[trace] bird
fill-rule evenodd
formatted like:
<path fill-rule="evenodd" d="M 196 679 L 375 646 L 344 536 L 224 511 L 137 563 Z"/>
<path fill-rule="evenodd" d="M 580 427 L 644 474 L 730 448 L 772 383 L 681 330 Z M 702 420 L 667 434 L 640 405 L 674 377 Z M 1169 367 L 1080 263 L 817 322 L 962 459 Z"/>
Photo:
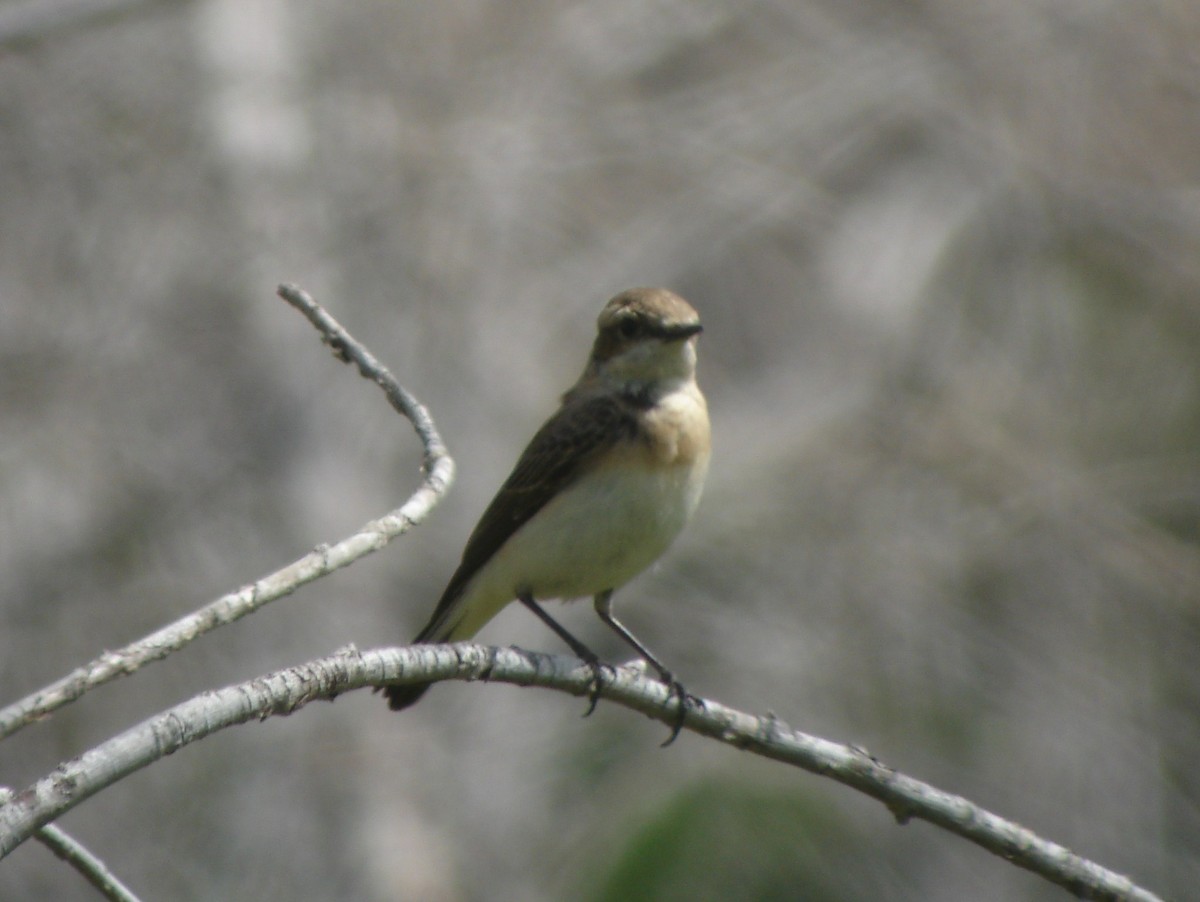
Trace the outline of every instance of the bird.
<path fill-rule="evenodd" d="M 710 459 L 710 427 L 706 401 L 696 381 L 697 344 L 702 328 L 698 314 L 684 298 L 664 288 L 633 288 L 613 296 L 598 314 L 596 339 L 580 378 L 562 397 L 557 411 L 538 429 L 470 535 L 458 564 L 425 627 L 416 636 L 412 644 L 444 643 L 471 639 L 510 602 L 519 601 L 596 669 L 599 658 L 554 620 L 539 602 L 550 599 L 571 600 L 591 596 L 600 619 L 638 653 L 680 697 L 680 719 L 671 740 L 678 734 L 689 698 L 667 668 L 612 614 L 612 594 L 654 563 L 674 541 L 698 506 Z M 431 684 L 389 685 L 384 690 L 391 710 L 404 710 L 419 700 Z"/>

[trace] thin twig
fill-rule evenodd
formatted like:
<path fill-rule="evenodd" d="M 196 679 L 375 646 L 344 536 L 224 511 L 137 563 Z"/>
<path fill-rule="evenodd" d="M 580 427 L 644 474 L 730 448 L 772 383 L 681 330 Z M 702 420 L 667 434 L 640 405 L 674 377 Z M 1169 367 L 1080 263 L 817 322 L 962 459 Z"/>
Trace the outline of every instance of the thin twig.
<path fill-rule="evenodd" d="M 103 862 L 75 840 L 55 825 L 46 825 L 36 834 L 36 838 L 50 849 L 56 855 L 74 868 L 110 902 L 139 902 L 139 897 L 127 887 L 107 868 Z"/>
<path fill-rule="evenodd" d="M 388 683 L 405 684 L 447 679 L 480 680 L 553 688 L 580 697 L 594 693 L 594 668 L 577 659 L 471 644 L 381 649 L 361 653 L 353 649 L 191 699 L 145 721 L 61 766 L 0 807 L 0 858 L 33 833 L 85 799 L 136 770 L 226 727 L 294 711 L 316 699 L 330 699 L 349 690 Z M 864 751 L 798 732 L 772 715 L 757 716 L 705 699 L 688 703 L 685 728 L 723 743 L 839 781 L 883 802 L 902 824 L 913 818 L 927 820 L 1086 899 L 1161 902 L 1160 898 L 1123 877 L 971 802 L 894 771 Z M 607 671 L 599 695 L 673 727 L 678 717 L 679 696 L 663 683 L 643 677 L 642 668 L 627 666 Z"/>
<path fill-rule="evenodd" d="M 83 878 L 111 902 L 139 902 L 139 898 L 114 875 L 101 860 L 63 830 L 50 823 L 35 831 L 34 838 L 79 872 Z M 12 791 L 6 787 L 0 787 L 0 804 L 6 803 L 12 799 Z"/>
<path fill-rule="evenodd" d="M 429 413 L 371 354 L 305 293 L 292 285 L 279 287 L 279 295 L 307 317 L 341 361 L 355 363 L 360 373 L 381 387 L 391 404 L 411 422 L 423 446 L 423 480 L 417 490 L 400 508 L 361 527 L 358 532 L 330 546 L 321 546 L 287 566 L 218 599 L 164 627 L 116 651 L 108 651 L 64 677 L 0 710 L 0 741 L 99 686 L 163 658 L 218 627 L 237 620 L 315 580 L 380 549 L 424 520 L 448 489 L 454 479 L 454 465 Z"/>
<path fill-rule="evenodd" d="M 306 292 L 294 285 L 285 283 L 278 286 L 277 292 L 280 297 L 305 315 L 322 336 L 322 341 L 331 348 L 338 359 L 347 363 L 354 363 L 363 377 L 376 383 L 384 392 L 391 405 L 412 423 L 425 450 L 425 472 L 431 472 L 440 460 L 449 460 L 448 452 L 427 409 L 412 395 L 404 389 L 386 367 L 381 364 L 361 343 L 356 340 Z"/>

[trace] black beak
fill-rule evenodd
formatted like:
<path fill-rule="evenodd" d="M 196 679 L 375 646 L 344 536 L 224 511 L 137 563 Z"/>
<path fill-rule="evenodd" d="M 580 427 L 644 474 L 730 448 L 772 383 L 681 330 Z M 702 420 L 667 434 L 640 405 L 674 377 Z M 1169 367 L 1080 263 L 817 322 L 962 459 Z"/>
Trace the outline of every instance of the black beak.
<path fill-rule="evenodd" d="M 669 341 L 683 340 L 689 338 L 702 332 L 704 327 L 698 322 L 676 325 L 668 327 L 663 330 L 663 337 Z"/>

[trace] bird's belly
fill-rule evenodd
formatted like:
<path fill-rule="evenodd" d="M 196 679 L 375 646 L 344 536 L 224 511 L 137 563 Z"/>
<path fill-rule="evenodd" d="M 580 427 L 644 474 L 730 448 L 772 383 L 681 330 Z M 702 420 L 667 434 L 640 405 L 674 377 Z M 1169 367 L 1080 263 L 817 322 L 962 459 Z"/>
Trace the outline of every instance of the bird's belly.
<path fill-rule="evenodd" d="M 646 568 L 666 550 L 680 532 L 698 502 L 707 460 L 699 460 L 686 465 L 648 467 L 636 461 L 624 461 L 599 469 L 576 482 L 546 506 L 508 540 L 479 575 L 486 584 L 475 587 L 485 596 L 503 597 L 502 605 L 524 591 L 540 599 L 581 597 L 620 587 Z"/>

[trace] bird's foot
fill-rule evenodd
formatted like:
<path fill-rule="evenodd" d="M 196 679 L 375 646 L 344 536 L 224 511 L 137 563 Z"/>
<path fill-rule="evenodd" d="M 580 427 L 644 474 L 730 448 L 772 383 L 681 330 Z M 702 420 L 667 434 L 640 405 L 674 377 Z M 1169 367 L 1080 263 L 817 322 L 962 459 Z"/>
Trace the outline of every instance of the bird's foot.
<path fill-rule="evenodd" d="M 608 673 L 611 672 L 615 679 L 615 672 L 610 664 L 602 662 L 597 658 L 593 658 L 587 662 L 592 672 L 592 679 L 590 683 L 588 695 L 589 703 L 586 711 L 582 716 L 586 718 L 592 714 L 596 708 Z"/>
<path fill-rule="evenodd" d="M 668 699 L 668 704 L 673 696 L 678 698 L 677 714 L 670 734 L 660 747 L 668 747 L 677 739 L 685 723 L 689 706 L 701 711 L 705 708 L 703 699 L 688 692 L 681 682 L 675 679 L 670 672 L 665 672 L 661 675 L 669 690 Z"/>

